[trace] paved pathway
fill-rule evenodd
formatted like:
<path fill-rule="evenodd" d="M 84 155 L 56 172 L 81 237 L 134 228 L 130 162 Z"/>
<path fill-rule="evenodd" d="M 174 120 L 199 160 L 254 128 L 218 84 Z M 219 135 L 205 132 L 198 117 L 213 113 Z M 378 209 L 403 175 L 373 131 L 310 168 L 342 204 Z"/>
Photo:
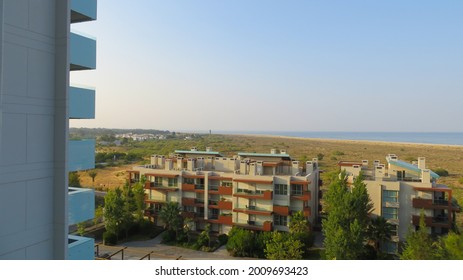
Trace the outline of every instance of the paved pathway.
<path fill-rule="evenodd" d="M 162 234 L 159 234 L 156 238 L 144 241 L 136 241 L 123 243 L 117 246 L 111 246 L 99 245 L 99 252 L 100 256 L 106 254 L 111 255 L 124 248 L 124 253 L 123 260 L 138 260 L 150 253 L 150 260 L 166 260 L 185 259 L 208 260 L 242 259 L 250 259 L 248 258 L 237 258 L 229 256 L 229 255 L 224 245 L 213 252 L 205 252 L 179 247 L 160 244 L 162 240 Z M 119 252 L 110 258 L 113 259 L 122 260 L 122 252 Z"/>

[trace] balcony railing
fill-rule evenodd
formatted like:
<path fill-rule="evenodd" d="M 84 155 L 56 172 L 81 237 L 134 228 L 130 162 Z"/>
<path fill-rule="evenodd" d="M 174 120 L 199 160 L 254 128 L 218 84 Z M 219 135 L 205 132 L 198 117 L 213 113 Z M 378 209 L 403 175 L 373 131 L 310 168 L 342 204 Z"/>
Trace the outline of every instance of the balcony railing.
<path fill-rule="evenodd" d="M 97 16 L 97 1 L 95 0 L 71 0 L 71 23 L 75 23 L 89 21 L 96 20 Z"/>
<path fill-rule="evenodd" d="M 448 217 L 449 216 L 441 216 L 431 217 L 425 216 L 424 222 L 427 227 L 437 227 L 450 228 L 451 226 L 451 222 Z M 414 215 L 412 217 L 412 223 L 415 225 L 419 225 L 420 216 Z"/>
<path fill-rule="evenodd" d="M 95 168 L 95 139 L 88 139 L 86 140 L 73 140 L 69 141 L 68 152 L 69 150 L 68 165 L 69 171 L 87 170 Z"/>
<path fill-rule="evenodd" d="M 249 198 L 261 199 L 270 200 L 272 199 L 273 191 L 267 190 L 255 190 L 255 191 L 247 189 L 242 189 L 238 188 L 236 193 L 234 193 L 234 196 L 238 197 Z"/>
<path fill-rule="evenodd" d="M 96 69 L 96 40 L 76 33 L 70 33 L 70 70 L 85 70 Z"/>
<path fill-rule="evenodd" d="M 74 119 L 95 119 L 95 90 L 76 87 L 70 87 L 69 94 L 69 118 Z"/>

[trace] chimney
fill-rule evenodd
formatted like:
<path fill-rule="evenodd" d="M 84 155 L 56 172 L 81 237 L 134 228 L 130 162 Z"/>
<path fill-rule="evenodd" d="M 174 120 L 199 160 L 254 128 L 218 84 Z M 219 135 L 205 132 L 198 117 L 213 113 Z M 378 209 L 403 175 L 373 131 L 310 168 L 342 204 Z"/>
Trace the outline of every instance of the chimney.
<path fill-rule="evenodd" d="M 425 169 L 425 157 L 419 157 L 418 160 L 418 168 L 421 169 Z"/>
<path fill-rule="evenodd" d="M 291 173 L 293 176 L 299 173 L 300 172 L 299 167 L 299 161 L 292 161 L 292 164 Z"/>
<path fill-rule="evenodd" d="M 172 170 L 173 168 L 173 163 L 172 159 L 166 159 L 165 164 L 165 170 Z"/>
<path fill-rule="evenodd" d="M 271 154 L 277 154 L 277 149 L 271 149 Z"/>
<path fill-rule="evenodd" d="M 368 160 L 362 160 L 362 166 L 368 166 L 368 162 L 369 164 Z"/>
<path fill-rule="evenodd" d="M 428 169 L 422 169 L 421 172 L 421 179 L 423 183 L 427 183 L 431 182 L 431 177 L 430 170 Z"/>
<path fill-rule="evenodd" d="M 158 163 L 156 161 L 157 155 L 152 155 L 150 159 L 150 163 L 151 165 L 155 165 Z"/>
<path fill-rule="evenodd" d="M 309 174 L 313 172 L 314 168 L 312 161 L 307 161 L 306 164 L 306 173 Z"/>
<path fill-rule="evenodd" d="M 206 147 L 206 152 L 212 152 L 212 148 L 210 147 Z"/>

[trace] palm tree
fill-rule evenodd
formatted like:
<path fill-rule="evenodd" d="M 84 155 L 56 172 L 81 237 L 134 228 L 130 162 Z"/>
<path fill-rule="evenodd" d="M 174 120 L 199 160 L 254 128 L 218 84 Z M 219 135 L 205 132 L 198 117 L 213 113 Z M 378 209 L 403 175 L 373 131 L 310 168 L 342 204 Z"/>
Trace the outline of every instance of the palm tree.
<path fill-rule="evenodd" d="M 163 221 L 165 225 L 165 229 L 172 233 L 173 232 L 177 233 L 177 231 L 183 226 L 181 214 L 180 216 L 181 209 L 176 202 L 168 202 L 167 204 L 162 207 L 159 213 L 159 218 Z"/>
<path fill-rule="evenodd" d="M 392 234 L 393 228 L 392 224 L 388 223 L 387 219 L 381 216 L 378 216 L 370 221 L 367 232 L 369 240 L 372 244 L 377 256 L 379 257 L 381 253 L 381 248 L 385 241 L 390 240 Z"/>

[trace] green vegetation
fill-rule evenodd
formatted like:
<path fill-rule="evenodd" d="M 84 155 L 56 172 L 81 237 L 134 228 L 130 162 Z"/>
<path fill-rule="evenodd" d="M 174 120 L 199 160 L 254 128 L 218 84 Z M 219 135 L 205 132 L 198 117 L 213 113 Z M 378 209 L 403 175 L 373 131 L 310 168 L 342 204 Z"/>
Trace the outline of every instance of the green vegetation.
<path fill-rule="evenodd" d="M 367 229 L 367 235 L 369 243 L 373 248 L 375 255 L 376 259 L 382 259 L 387 257 L 382 254 L 381 249 L 386 241 L 390 240 L 392 234 L 393 226 L 386 221 L 388 220 L 380 216 L 375 218 L 371 219 Z"/>
<path fill-rule="evenodd" d="M 292 235 L 287 233 L 275 231 L 271 234 L 271 239 L 266 243 L 265 254 L 266 258 L 270 260 L 297 260 L 302 259 L 303 253 L 303 245 L 301 241 L 297 239 Z"/>
<path fill-rule="evenodd" d="M 372 209 L 372 205 L 364 183 L 362 176 L 357 176 L 354 180 L 352 189 L 348 188 L 346 172 L 342 172 L 339 176 L 336 176 L 330 185 L 326 194 L 325 199 L 327 211 L 327 218 L 323 220 L 323 231 L 325 238 L 324 242 L 326 259 L 361 259 L 365 257 L 366 249 L 364 244 L 367 239 L 367 231 L 369 220 L 368 216 Z"/>
<path fill-rule="evenodd" d="M 449 172 L 446 170 L 442 168 L 437 168 L 433 170 L 435 173 L 442 177 L 444 177 L 449 176 Z"/>
<path fill-rule="evenodd" d="M 77 172 L 69 172 L 68 178 L 69 186 L 70 187 L 81 187 L 80 176 Z"/>
<path fill-rule="evenodd" d="M 403 260 L 432 260 L 437 258 L 436 254 L 438 251 L 436 245 L 433 241 L 431 237 L 428 233 L 428 230 L 425 225 L 424 214 L 423 209 L 420 214 L 419 227 L 418 231 L 413 231 L 410 227 L 408 233 L 406 237 L 406 242 L 400 257 Z"/>

